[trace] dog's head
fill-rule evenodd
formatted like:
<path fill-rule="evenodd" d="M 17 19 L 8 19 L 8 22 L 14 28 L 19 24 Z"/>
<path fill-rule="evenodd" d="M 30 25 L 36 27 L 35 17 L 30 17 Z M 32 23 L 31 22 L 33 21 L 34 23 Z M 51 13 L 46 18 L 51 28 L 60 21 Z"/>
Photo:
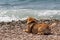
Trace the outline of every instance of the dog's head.
<path fill-rule="evenodd" d="M 27 20 L 27 24 L 34 22 L 36 22 L 36 19 L 32 17 L 28 17 Z"/>

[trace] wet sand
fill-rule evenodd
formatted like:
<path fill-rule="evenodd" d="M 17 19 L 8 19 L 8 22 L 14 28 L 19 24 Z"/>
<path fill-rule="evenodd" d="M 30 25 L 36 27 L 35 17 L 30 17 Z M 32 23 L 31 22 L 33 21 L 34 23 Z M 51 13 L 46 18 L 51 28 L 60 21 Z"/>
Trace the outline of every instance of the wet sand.
<path fill-rule="evenodd" d="M 26 21 L 25 20 L 23 21 L 19 21 L 21 20 L 17 21 L 7 22 L 0 22 L 0 40 L 60 40 L 60 20 L 59 23 L 56 23 L 58 24 L 53 27 L 49 29 L 51 29 L 51 33 L 53 34 L 45 35 L 40 35 L 29 33 L 24 32 L 21 30 L 26 29 Z M 40 19 L 39 22 L 41 21 Z"/>

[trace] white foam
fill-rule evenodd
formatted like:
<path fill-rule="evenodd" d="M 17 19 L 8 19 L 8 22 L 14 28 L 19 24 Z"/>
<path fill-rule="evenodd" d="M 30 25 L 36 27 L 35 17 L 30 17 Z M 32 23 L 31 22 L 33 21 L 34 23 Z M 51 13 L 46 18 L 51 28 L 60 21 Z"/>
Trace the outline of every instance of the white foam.
<path fill-rule="evenodd" d="M 23 17 L 25 18 L 21 18 L 20 20 L 25 20 L 29 17 Z"/>
<path fill-rule="evenodd" d="M 46 17 L 50 16 L 51 17 L 60 15 L 60 10 L 38 10 L 26 9 L 14 9 L 10 10 L 12 9 L 8 10 L 10 9 L 6 10 L 1 9 L 0 12 L 0 21 L 6 21 L 4 22 L 15 20 L 24 20 L 29 16 L 31 16 L 36 17 L 36 18 L 41 16 Z M 10 16 L 9 17 L 9 15 L 10 15 Z"/>
<path fill-rule="evenodd" d="M 5 17 L 0 17 L 0 22 L 4 21 L 5 22 L 11 22 L 13 20 L 17 21 L 20 20 L 15 17 L 11 17 L 7 16 Z"/>

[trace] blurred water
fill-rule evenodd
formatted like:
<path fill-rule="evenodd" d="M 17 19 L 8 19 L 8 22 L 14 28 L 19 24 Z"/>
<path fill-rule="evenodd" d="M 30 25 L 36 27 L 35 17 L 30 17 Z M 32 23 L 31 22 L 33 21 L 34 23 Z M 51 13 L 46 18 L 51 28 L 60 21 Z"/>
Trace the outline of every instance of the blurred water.
<path fill-rule="evenodd" d="M 44 18 L 55 18 L 60 19 L 60 0 L 0 0 L 0 21 L 6 21 L 4 20 L 5 18 L 8 22 L 11 18 L 11 20 L 24 19 L 22 18 L 26 19 L 24 18 L 30 16 L 34 17 L 39 18 L 37 19 Z"/>

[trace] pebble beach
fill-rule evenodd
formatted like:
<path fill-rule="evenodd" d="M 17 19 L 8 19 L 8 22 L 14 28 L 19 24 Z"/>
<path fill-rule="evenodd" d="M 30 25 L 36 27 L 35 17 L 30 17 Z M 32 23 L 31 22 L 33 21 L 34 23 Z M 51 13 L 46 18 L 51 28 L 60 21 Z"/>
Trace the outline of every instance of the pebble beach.
<path fill-rule="evenodd" d="M 17 21 L 5 22 L 0 22 L 0 40 L 60 40 L 60 22 L 54 27 L 51 28 L 51 33 L 53 34 L 45 35 L 41 35 L 29 33 L 24 32 L 23 29 L 26 29 L 26 21 L 25 20 L 23 21 L 19 20 Z"/>

